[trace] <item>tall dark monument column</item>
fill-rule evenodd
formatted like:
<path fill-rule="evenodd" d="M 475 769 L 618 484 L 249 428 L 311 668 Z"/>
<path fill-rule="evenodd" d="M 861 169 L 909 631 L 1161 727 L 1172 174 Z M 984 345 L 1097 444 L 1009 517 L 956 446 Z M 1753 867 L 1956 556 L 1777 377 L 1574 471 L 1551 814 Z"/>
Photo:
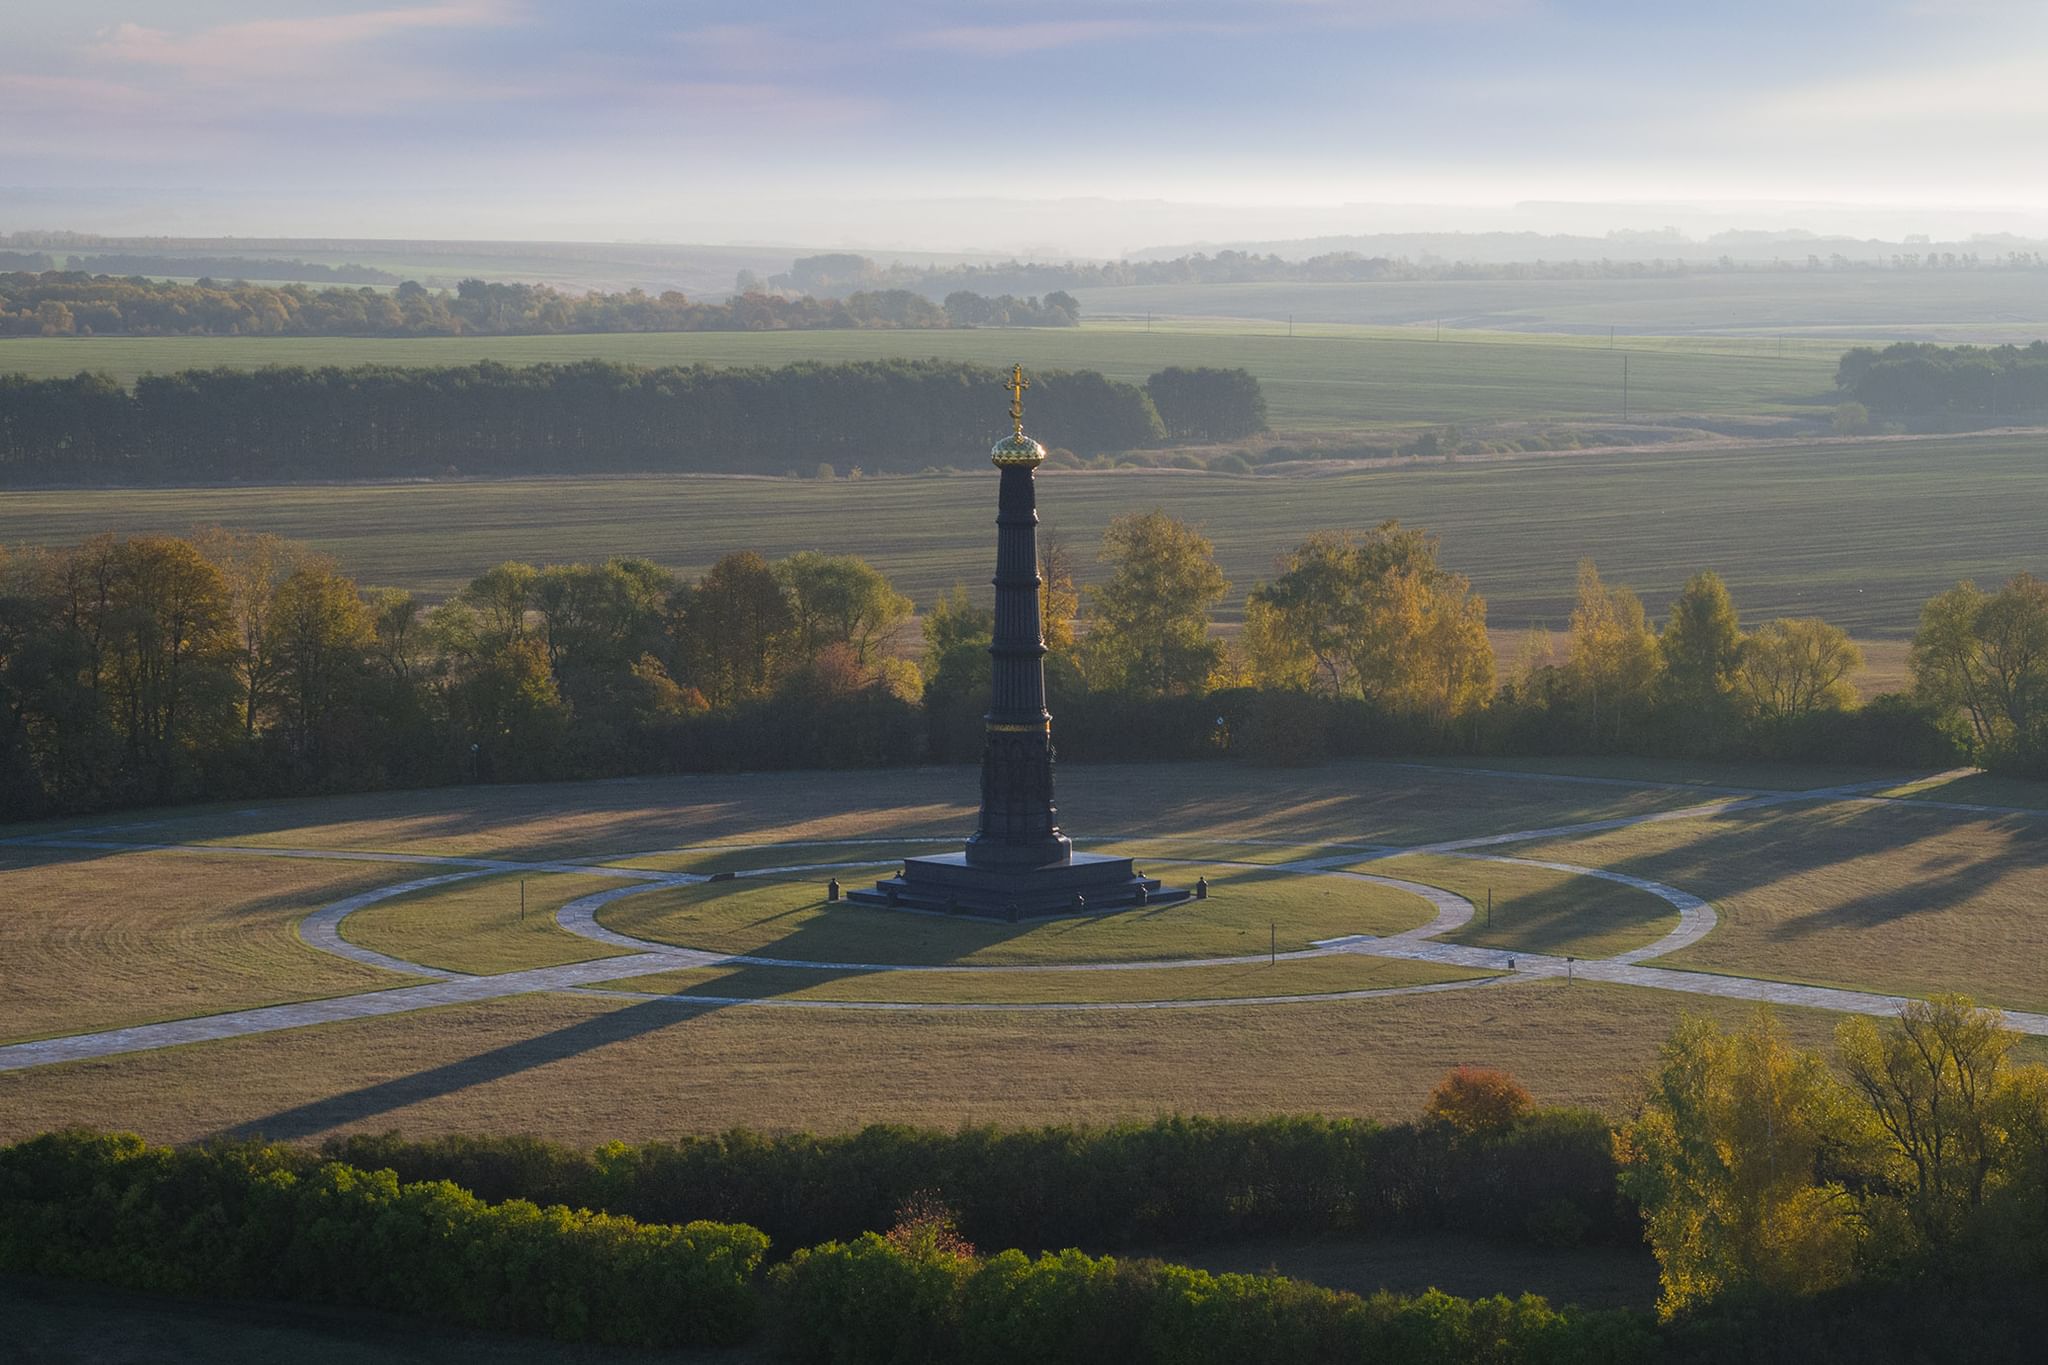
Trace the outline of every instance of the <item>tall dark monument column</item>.
<path fill-rule="evenodd" d="M 1043 446 L 1023 434 L 1022 395 L 1028 386 L 1019 365 L 1010 378 L 1012 433 L 994 445 L 990 458 L 1000 471 L 991 690 L 981 770 L 980 810 L 976 829 L 961 853 L 907 859 L 900 874 L 847 897 L 855 902 L 1006 918 L 1087 912 L 1185 900 L 1188 893 L 1135 873 L 1130 858 L 1073 852 L 1070 839 L 1059 829 L 1053 795 L 1051 718 L 1045 704 L 1044 657 L 1036 535 L 1035 470 L 1045 459 Z"/>
<path fill-rule="evenodd" d="M 1069 862 L 1072 842 L 1058 829 L 1053 801 L 1051 719 L 1045 704 L 1039 562 L 1036 545 L 1035 469 L 1046 457 L 1042 446 L 1022 433 L 1022 393 L 1028 386 L 1019 366 L 1012 372 L 1012 435 L 993 447 L 990 458 L 1000 471 L 991 690 L 981 774 L 981 804 L 977 830 L 966 846 L 966 861 L 976 866 L 1018 868 Z"/>

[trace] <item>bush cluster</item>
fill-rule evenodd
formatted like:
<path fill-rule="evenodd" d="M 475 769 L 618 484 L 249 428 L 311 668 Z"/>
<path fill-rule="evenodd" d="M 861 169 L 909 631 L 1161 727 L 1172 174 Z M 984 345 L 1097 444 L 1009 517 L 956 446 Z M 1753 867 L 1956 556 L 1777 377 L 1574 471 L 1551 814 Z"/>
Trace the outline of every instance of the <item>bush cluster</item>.
<path fill-rule="evenodd" d="M 1383 1294 L 1367 1299 L 1284 1278 L 1223 1274 L 1148 1261 L 1094 1258 L 1073 1250 L 1033 1258 L 1013 1249 L 985 1259 L 907 1252 L 874 1233 L 850 1243 L 830 1243 L 800 1252 L 771 1273 L 779 1298 L 778 1338 L 786 1357 L 810 1365 L 908 1365 L 912 1362 L 972 1362 L 976 1365 L 1132 1365 L 1136 1362 L 1171 1362 L 1175 1365 L 1313 1365 L 1317 1362 L 1389 1361 L 1409 1365 L 1510 1365 L 1539 1362 L 1615 1365 L 1651 1359 L 1656 1341 L 1643 1318 L 1624 1312 L 1559 1312 L 1535 1296 L 1468 1301 L 1433 1292 L 1409 1299 Z"/>
<path fill-rule="evenodd" d="M 92 1280 L 138 1290 L 352 1305 L 565 1340 L 648 1345 L 720 1345 L 745 1340 L 759 1325 L 757 1272 L 769 1240 L 754 1228 L 697 1221 L 680 1227 L 515 1200 L 491 1205 L 447 1181 L 403 1183 L 389 1170 L 368 1171 L 280 1147 L 243 1145 L 190 1149 L 150 1147 L 131 1135 L 51 1134 L 0 1150 L 0 1270 Z"/>
<path fill-rule="evenodd" d="M 349 1136 L 328 1143 L 327 1155 L 355 1166 L 395 1169 L 404 1181 L 447 1179 L 492 1199 L 522 1198 L 599 1208 L 653 1222 L 705 1218 L 760 1226 L 780 1246 L 798 1246 L 886 1229 L 907 1199 L 929 1190 L 951 1206 L 967 1239 L 986 1247 L 1188 1245 L 1259 1236 L 1453 1229 L 1515 1241 L 1632 1243 L 1641 1237 L 1636 1217 L 1617 1197 L 1608 1127 L 1596 1114 L 1549 1109 L 1486 1132 L 1463 1134 L 1447 1123 L 1381 1124 L 1310 1116 L 1244 1120 L 1173 1118 L 1103 1127 L 970 1128 L 951 1133 L 880 1124 L 843 1136 L 763 1136 L 743 1131 L 640 1145 L 610 1144 L 590 1153 L 530 1138 Z"/>

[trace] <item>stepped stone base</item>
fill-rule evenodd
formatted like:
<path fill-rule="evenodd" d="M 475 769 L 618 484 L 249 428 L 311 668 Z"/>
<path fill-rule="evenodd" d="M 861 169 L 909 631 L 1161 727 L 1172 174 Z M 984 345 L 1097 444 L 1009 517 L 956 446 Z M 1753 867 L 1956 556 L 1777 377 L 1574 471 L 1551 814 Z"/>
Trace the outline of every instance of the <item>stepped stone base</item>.
<path fill-rule="evenodd" d="M 1063 861 L 1022 868 L 994 868 L 969 863 L 964 853 L 906 859 L 902 874 L 879 881 L 874 889 L 851 892 L 847 898 L 856 903 L 918 909 L 1005 920 L 1092 913 L 1144 905 L 1169 905 L 1190 899 L 1191 892 L 1136 873 L 1131 857 L 1078 853 Z"/>

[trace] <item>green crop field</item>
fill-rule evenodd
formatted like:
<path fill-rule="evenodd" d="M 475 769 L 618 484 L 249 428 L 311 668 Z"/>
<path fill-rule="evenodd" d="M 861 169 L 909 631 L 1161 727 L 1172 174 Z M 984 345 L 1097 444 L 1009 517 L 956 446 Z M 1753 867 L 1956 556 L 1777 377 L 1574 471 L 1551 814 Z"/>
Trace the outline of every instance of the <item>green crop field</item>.
<path fill-rule="evenodd" d="M 1243 366 L 1259 376 L 1268 396 L 1272 425 L 1281 432 L 1335 432 L 1432 423 L 1609 420 L 1622 413 L 1622 356 L 1629 357 L 1629 412 L 1636 419 L 1681 415 L 1824 414 L 1842 345 L 1835 343 L 1776 344 L 1637 338 L 1614 350 L 1585 338 L 1463 333 L 1439 342 L 1400 330 L 1324 327 L 1289 338 L 1283 325 L 1207 323 L 1167 326 L 1105 324 L 1073 329 L 733 332 L 440 339 L 209 338 L 19 338 L 0 340 L 0 370 L 49 377 L 95 369 L 130 381 L 139 374 L 218 366 L 502 363 L 515 365 L 597 358 L 640 364 L 782 365 L 794 362 L 937 357 L 996 365 L 1097 370 L 1134 383 L 1167 366 Z M 792 450 L 792 469 L 815 464 Z M 1000 420 L 1000 394 L 991 409 Z"/>
<path fill-rule="evenodd" d="M 1163 315 L 1294 320 L 1298 324 L 1321 323 L 1493 329 L 1607 335 L 1608 331 L 1701 337 L 1892 338 L 2023 341 L 2048 334 L 2048 271 L 2035 270 L 1709 272 L 1674 278 L 1402 281 L 1354 284 L 1282 283 L 1132 286 L 1073 290 L 1088 317 Z"/>
<path fill-rule="evenodd" d="M 1744 809 L 1720 789 L 1668 783 L 1683 770 L 1608 760 L 1602 779 L 1356 763 L 1274 771 L 1233 764 L 1074 766 L 1062 771 L 1062 814 L 1095 847 L 1124 846 L 1156 874 L 1210 868 L 1210 901 L 1008 926 L 821 903 L 822 860 L 854 865 L 968 828 L 974 776 L 967 768 L 723 776 L 379 794 L 138 813 L 72 833 L 70 845 L 12 847 L 0 887 L 0 993 L 31 1006 L 17 1034 L 64 1035 L 365 991 L 363 1015 L 0 1071 L 0 1138 L 71 1124 L 134 1129 L 160 1141 L 248 1131 L 305 1140 L 343 1131 L 522 1131 L 585 1145 L 743 1126 L 837 1130 L 879 1120 L 936 1124 L 1104 1121 L 1163 1112 L 1411 1115 L 1443 1071 L 1462 1062 L 1511 1068 L 1544 1100 L 1624 1111 L 1681 1012 L 1736 1020 L 1749 1006 L 1670 984 L 1733 975 L 1925 994 L 1960 988 L 2007 1009 L 2040 1009 L 2048 926 L 2032 911 L 2048 888 L 2036 813 L 1812 796 Z M 721 867 L 741 879 L 684 888 L 623 882 L 597 917 L 610 930 L 711 949 L 749 948 L 766 961 L 621 952 L 491 996 L 406 1001 L 420 981 L 337 959 L 294 931 L 312 909 L 449 866 L 329 860 L 344 851 L 533 861 L 530 920 L 519 922 L 513 873 L 489 864 L 431 893 L 373 903 L 341 923 L 345 939 L 486 974 L 611 952 L 618 943 L 559 953 L 544 913 L 600 882 L 597 865 Z M 1710 898 L 1716 923 L 1653 963 L 1665 985 L 1532 976 L 1371 951 L 1265 959 L 1327 934 L 1431 933 L 1444 943 L 1597 956 L 1644 945 L 1674 927 L 1668 902 L 1585 871 L 1625 872 Z M 1476 904 L 1469 922 L 1413 929 L 1431 910 L 1415 892 L 1275 865 L 1313 852 L 1326 864 L 1477 833 L 1515 837 L 1450 857 L 1411 854 L 1355 864 L 1367 873 L 1446 888 Z M 1740 787 L 1825 787 L 1847 773 L 1725 767 L 1697 775 Z M 1804 1045 L 1822 1044 L 1840 1015 L 1787 1004 L 1787 1030 Z M 593 870 L 548 873 L 568 858 Z"/>
<path fill-rule="evenodd" d="M 1444 562 L 1474 578 L 1498 627 L 1565 623 L 1578 559 L 1593 554 L 1609 579 L 1638 587 L 1655 611 L 1699 567 L 1721 571 L 1748 617 L 1819 614 L 1861 636 L 1910 634 L 1923 600 L 1966 576 L 1993 583 L 2023 569 L 2046 570 L 2040 528 L 2048 523 L 2048 437 L 1999 435 L 1964 438 L 1600 454 L 1381 469 L 1317 478 L 1248 477 L 1175 471 L 1050 472 L 1040 479 L 1041 515 L 1088 554 L 1110 516 L 1158 506 L 1203 526 L 1233 584 L 1226 618 L 1280 553 L 1316 527 L 1368 527 L 1391 516 L 1442 534 Z M 274 532 L 318 546 L 367 584 L 407 586 L 438 597 L 503 559 L 558 563 L 636 554 L 689 573 L 740 547 L 780 556 L 805 547 L 867 556 L 923 605 L 953 583 L 986 581 L 993 479 L 975 474 L 826 482 L 714 477 L 154 490 L 46 490 L 0 496 L 0 543 L 71 543 L 100 532 L 182 532 L 205 522 Z"/>

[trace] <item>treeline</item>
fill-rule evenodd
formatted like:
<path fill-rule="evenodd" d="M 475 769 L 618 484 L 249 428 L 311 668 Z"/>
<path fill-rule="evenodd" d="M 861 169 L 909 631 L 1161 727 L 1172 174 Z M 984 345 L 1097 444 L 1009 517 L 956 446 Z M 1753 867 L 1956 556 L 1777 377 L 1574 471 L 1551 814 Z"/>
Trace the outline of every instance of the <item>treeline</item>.
<path fill-rule="evenodd" d="M 332 266 L 295 259 L 208 255 L 200 256 L 129 253 L 109 253 L 59 258 L 45 252 L 0 251 L 0 271 L 41 273 L 48 272 L 120 276 L 222 277 L 234 280 L 250 279 L 368 285 L 397 285 L 401 277 L 382 269 L 353 263 Z"/>
<path fill-rule="evenodd" d="M 0 483 L 173 483 L 592 473 L 740 472 L 780 475 L 826 462 L 844 470 L 908 472 L 979 461 L 990 440 L 991 399 L 1003 377 L 997 370 L 941 360 L 800 364 L 779 368 L 643 367 L 593 360 L 559 365 L 220 369 L 142 376 L 131 389 L 102 374 L 52 380 L 0 375 Z M 1087 455 L 1136 449 L 1217 433 L 1248 434 L 1264 427 L 1264 400 L 1256 380 L 1242 371 L 1168 371 L 1144 389 L 1089 371 L 1050 371 L 1033 375 L 1032 430 L 1051 447 Z"/>
<path fill-rule="evenodd" d="M 1833 250 L 1826 257 L 1790 243 L 1784 259 L 1744 260 L 1725 254 L 1712 259 L 1583 257 L 1534 259 L 1541 243 L 1532 237 L 1531 259 L 1508 261 L 1421 259 L 1348 250 L 1329 251 L 1302 258 L 1230 249 L 1160 260 L 1033 262 L 916 266 L 841 252 L 797 259 L 789 271 L 767 277 L 768 288 L 827 297 L 859 290 L 906 289 L 937 299 L 956 289 L 1027 294 L 1088 288 L 1263 283 L 1365 283 L 1402 281 L 1639 279 L 1747 272 L 1802 271 L 2040 269 L 2045 264 L 2041 252 L 1898 252 L 1857 259 Z M 741 291 L 764 283 L 750 271 L 738 280 Z"/>
<path fill-rule="evenodd" d="M 0 273 L 0 336 L 232 336 L 417 337 L 851 329 L 927 329 L 961 325 L 1075 325 L 1080 312 L 1072 297 L 1023 300 L 961 293 L 942 308 L 918 292 L 890 287 L 827 299 L 748 291 L 721 302 L 694 300 L 677 291 L 570 294 L 545 285 L 464 279 L 452 293 L 404 280 L 394 291 L 222 282 L 204 277 L 190 284 L 72 271 Z"/>
<path fill-rule="evenodd" d="M 142 537 L 0 557 L 0 809 L 15 817 L 200 798 L 643 773 L 971 762 L 980 755 L 992 611 L 959 587 L 926 607 L 919 663 L 898 657 L 912 603 L 859 558 L 805 552 L 773 565 L 750 551 L 728 554 L 692 583 L 641 559 L 582 565 L 501 564 L 431 611 L 402 590 L 364 591 L 327 561 L 275 538 L 207 530 L 192 538 Z M 1771 621 L 1745 633 L 1718 577 L 1697 575 L 1655 630 L 1632 591 L 1606 585 L 1588 564 L 1561 657 L 1545 642 L 1502 670 L 1485 631 L 1485 605 L 1424 534 L 1389 523 L 1366 535 L 1313 534 L 1250 594 L 1244 631 L 1226 647 L 1210 617 L 1228 587 L 1199 533 L 1157 511 L 1113 521 L 1099 549 L 1107 577 L 1082 594 L 1073 547 L 1048 535 L 1042 568 L 1048 685 L 1064 757 L 1085 761 L 1232 758 L 1267 764 L 1421 753 L 1630 753 L 1930 765 L 1974 759 L 2022 776 L 2048 772 L 2048 585 L 2023 574 L 1994 594 L 1965 583 L 1929 602 L 1911 656 L 1913 691 L 1860 704 L 1849 679 L 1861 656 L 1840 630 L 1812 617 Z"/>
<path fill-rule="evenodd" d="M 1846 352 L 1838 368 L 1836 387 L 1844 397 L 1864 405 L 1870 412 L 1906 416 L 1965 415 L 1975 417 L 2037 417 L 2048 413 L 2048 341 L 2037 340 L 2023 348 L 2009 344 L 1991 347 L 1902 342 L 1881 348 L 1859 347 Z"/>

